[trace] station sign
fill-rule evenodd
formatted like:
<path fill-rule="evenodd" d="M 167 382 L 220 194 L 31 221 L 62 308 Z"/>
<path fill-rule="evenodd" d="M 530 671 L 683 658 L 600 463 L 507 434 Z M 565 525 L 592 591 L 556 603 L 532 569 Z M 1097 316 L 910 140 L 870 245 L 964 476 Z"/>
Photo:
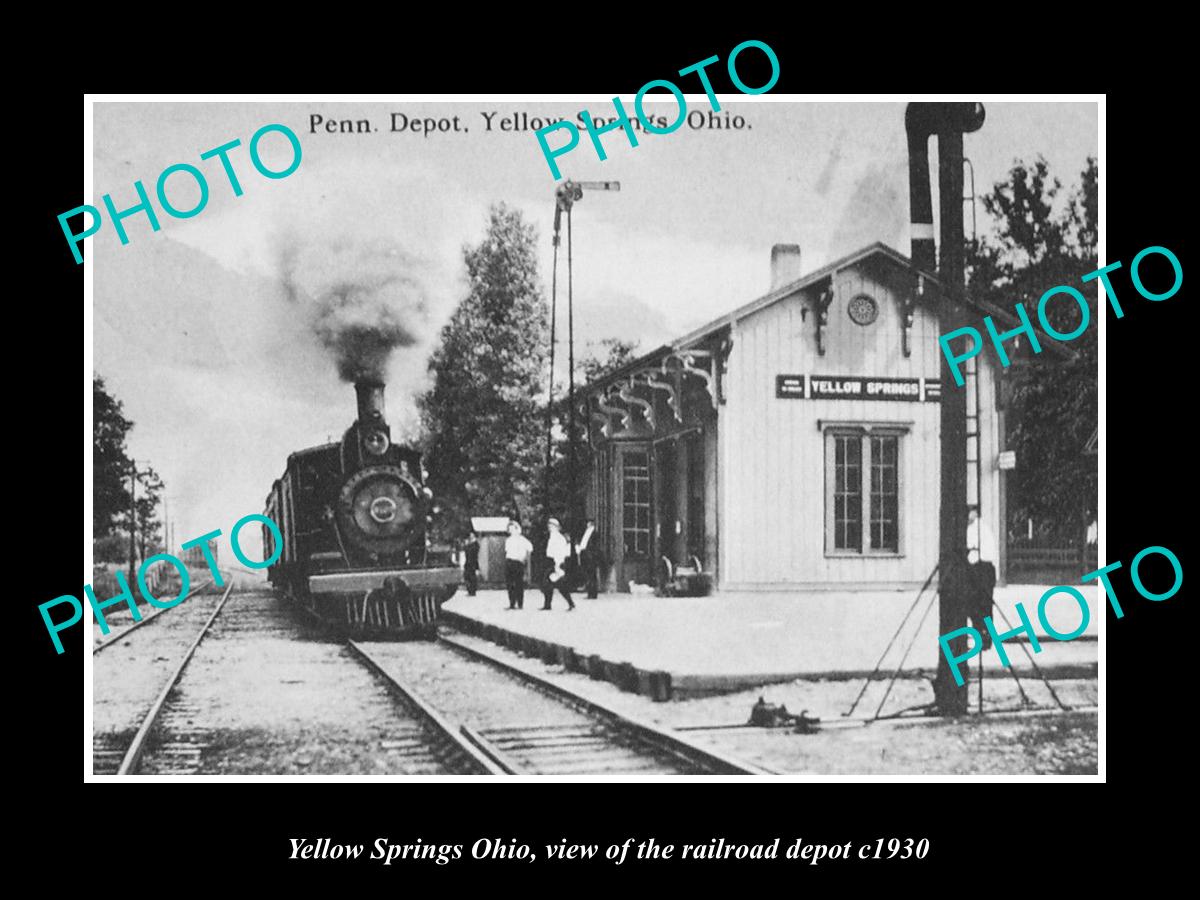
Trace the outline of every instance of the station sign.
<path fill-rule="evenodd" d="M 821 399 L 926 402 L 939 402 L 941 395 L 940 381 L 936 379 L 809 375 L 781 375 L 776 376 L 776 397 L 782 399 Z"/>

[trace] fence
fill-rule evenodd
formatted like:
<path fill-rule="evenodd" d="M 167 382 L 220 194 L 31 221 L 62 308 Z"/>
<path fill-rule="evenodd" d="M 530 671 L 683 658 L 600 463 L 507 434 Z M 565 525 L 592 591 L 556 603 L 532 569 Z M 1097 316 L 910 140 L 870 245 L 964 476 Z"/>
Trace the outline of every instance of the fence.
<path fill-rule="evenodd" d="M 144 604 L 136 580 L 130 581 L 127 567 L 120 564 L 110 564 L 100 563 L 93 568 L 92 588 L 97 600 L 101 602 L 119 594 L 121 590 L 114 573 L 118 571 L 123 572 L 135 599 Z M 173 565 L 167 564 L 159 564 L 150 568 L 145 577 L 147 587 L 155 597 L 164 597 L 168 600 L 178 595 L 181 585 L 180 575 Z M 197 583 L 197 572 L 192 569 L 190 573 L 192 586 Z"/>
<path fill-rule="evenodd" d="M 1007 582 L 1013 583 L 1056 584 L 1077 584 L 1081 576 L 1098 568 L 1097 545 L 1091 544 L 1082 546 L 1049 548 L 1016 544 L 1011 544 L 1008 550 L 1007 565 Z"/>

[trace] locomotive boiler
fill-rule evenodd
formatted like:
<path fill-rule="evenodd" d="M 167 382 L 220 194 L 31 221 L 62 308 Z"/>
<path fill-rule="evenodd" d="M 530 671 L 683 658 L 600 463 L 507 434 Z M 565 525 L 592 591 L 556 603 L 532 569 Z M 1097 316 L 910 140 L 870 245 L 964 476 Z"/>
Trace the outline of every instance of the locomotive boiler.
<path fill-rule="evenodd" d="M 266 502 L 265 515 L 278 524 L 283 538 L 283 552 L 267 574 L 274 585 L 322 620 L 354 635 L 409 637 L 434 637 L 441 606 L 456 591 L 460 574 L 447 553 L 434 552 L 429 540 L 433 507 L 418 451 L 393 444 L 384 415 L 384 384 L 376 382 L 357 382 L 357 418 L 339 441 L 291 453 L 284 474 L 275 481 Z M 268 554 L 275 553 L 271 534 L 263 532 Z"/>

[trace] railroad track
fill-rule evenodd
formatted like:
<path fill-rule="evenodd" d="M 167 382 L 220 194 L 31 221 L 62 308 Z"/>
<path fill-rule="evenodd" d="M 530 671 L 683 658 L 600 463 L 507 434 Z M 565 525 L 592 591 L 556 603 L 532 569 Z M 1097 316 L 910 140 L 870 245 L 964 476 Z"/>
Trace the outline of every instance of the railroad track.
<path fill-rule="evenodd" d="M 295 773 L 441 775 L 498 773 L 494 763 L 440 719 L 437 713 L 409 699 L 352 647 L 329 642 L 324 635 L 297 623 L 294 613 L 268 591 L 246 591 L 226 607 L 233 581 L 185 652 L 178 657 L 130 739 L 133 728 L 93 736 L 93 762 L 95 774 L 154 775 Z M 144 637 L 138 650 L 143 657 L 164 652 Z"/>
<path fill-rule="evenodd" d="M 183 674 L 184 670 L 228 599 L 236 582 L 231 577 L 228 586 L 212 612 L 186 649 L 178 658 L 131 738 L 125 743 L 121 734 L 93 732 L 93 773 L 98 774 L 128 775 L 136 772 L 146 747 L 147 740 L 171 692 Z M 135 624 L 98 649 L 120 640 L 142 623 Z M 147 617 L 144 622 L 153 617 Z"/>
<path fill-rule="evenodd" d="M 232 577 L 224 593 L 213 606 L 199 603 L 124 642 L 123 648 L 97 657 L 96 709 L 107 702 L 93 735 L 93 767 L 97 775 L 268 774 L 493 775 L 518 774 L 758 774 L 762 771 L 648 723 L 640 722 L 447 636 L 436 642 L 337 643 L 294 617 L 294 611 L 268 590 L 244 590 L 227 606 L 234 584 Z"/>
<path fill-rule="evenodd" d="M 379 678 L 393 691 L 405 706 L 421 719 L 439 758 L 452 763 L 448 768 L 461 774 L 503 775 L 509 773 L 489 755 L 481 750 L 469 731 L 449 721 L 418 694 L 413 688 L 389 672 L 387 667 L 364 643 L 348 640 L 348 648 Z"/>
<path fill-rule="evenodd" d="M 107 639 L 101 640 L 94 645 L 92 652 L 93 656 L 125 638 L 139 628 L 153 621 L 166 612 L 178 608 L 180 604 L 202 595 L 209 587 L 214 585 L 213 579 L 209 578 L 197 587 L 190 591 L 186 597 L 169 607 L 161 608 L 156 608 L 148 614 L 117 631 L 111 633 Z"/>
<path fill-rule="evenodd" d="M 591 774 L 688 775 L 729 774 L 769 774 L 764 770 L 729 757 L 655 725 L 635 719 L 510 664 L 497 657 L 442 635 L 437 643 L 351 643 L 406 698 L 439 717 L 441 728 L 468 742 L 490 762 L 492 774 L 587 775 Z"/>

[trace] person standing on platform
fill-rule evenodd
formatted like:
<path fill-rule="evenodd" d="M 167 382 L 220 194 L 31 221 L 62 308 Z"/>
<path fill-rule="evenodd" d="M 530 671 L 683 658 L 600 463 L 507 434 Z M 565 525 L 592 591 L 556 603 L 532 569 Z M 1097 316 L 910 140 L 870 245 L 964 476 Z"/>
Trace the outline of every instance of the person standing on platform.
<path fill-rule="evenodd" d="M 506 570 L 506 583 L 509 600 L 509 609 L 522 609 L 525 589 L 525 576 L 526 566 L 533 550 L 532 544 L 522 534 L 521 524 L 514 520 L 510 520 L 507 527 L 509 535 L 505 542 Z"/>
<path fill-rule="evenodd" d="M 591 547 L 590 542 L 594 535 L 595 529 L 595 520 L 589 518 L 584 532 L 578 545 L 579 560 L 583 570 L 585 588 L 588 599 L 596 599 L 598 595 L 600 561 L 596 550 Z"/>
<path fill-rule="evenodd" d="M 575 608 L 570 592 L 565 569 L 565 564 L 572 554 L 571 544 L 562 533 L 560 521 L 556 518 L 550 518 L 548 522 L 549 532 L 545 555 L 547 559 L 546 572 L 542 585 L 544 600 L 543 611 L 550 610 L 554 591 L 557 589 L 567 601 L 569 611 Z"/>
<path fill-rule="evenodd" d="M 478 579 L 480 544 L 476 532 L 472 529 L 468 535 L 464 550 L 463 579 L 469 596 L 476 596 L 478 585 Z"/>

